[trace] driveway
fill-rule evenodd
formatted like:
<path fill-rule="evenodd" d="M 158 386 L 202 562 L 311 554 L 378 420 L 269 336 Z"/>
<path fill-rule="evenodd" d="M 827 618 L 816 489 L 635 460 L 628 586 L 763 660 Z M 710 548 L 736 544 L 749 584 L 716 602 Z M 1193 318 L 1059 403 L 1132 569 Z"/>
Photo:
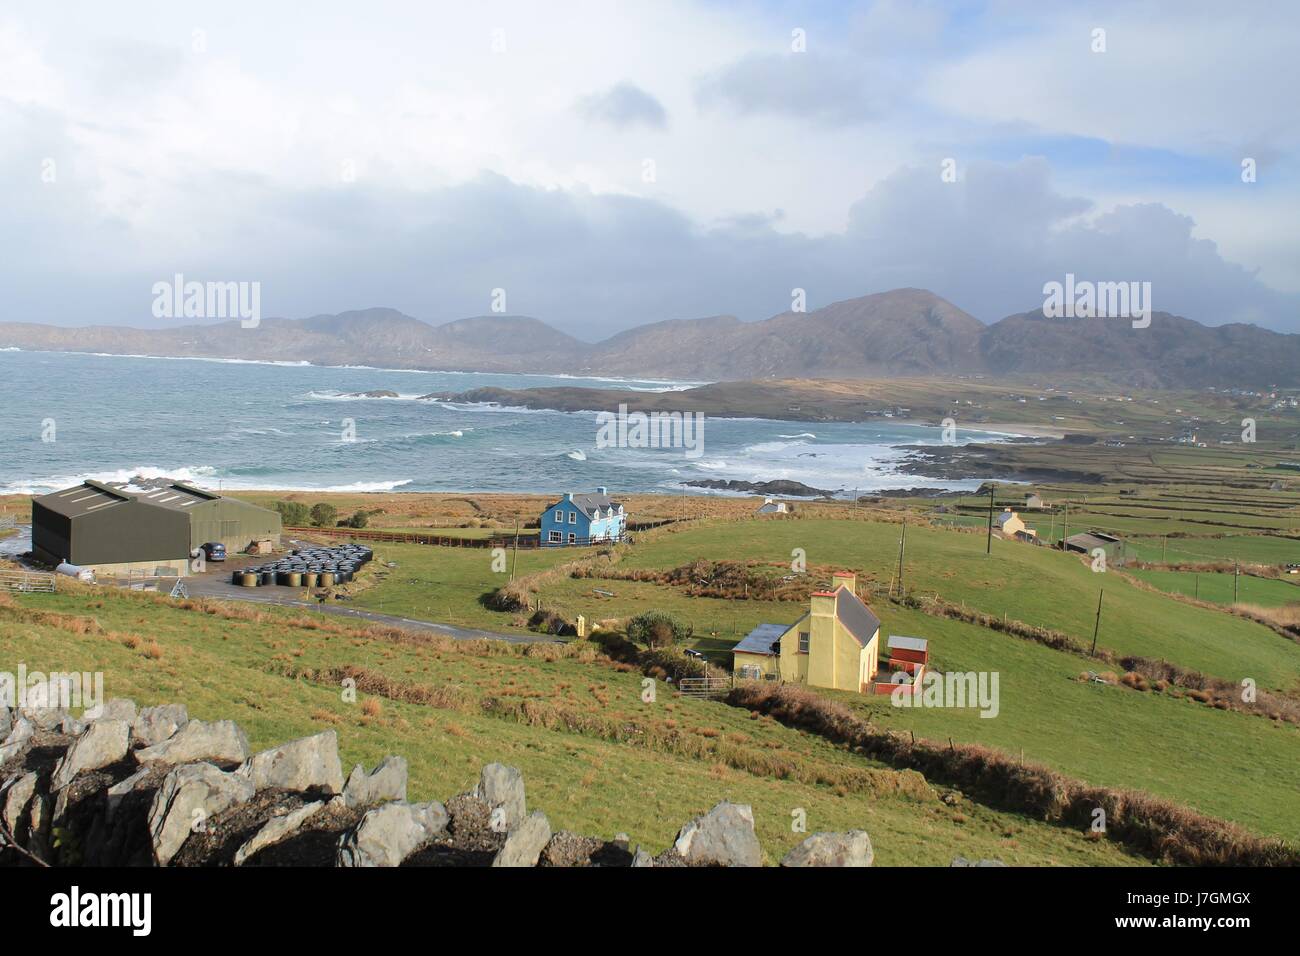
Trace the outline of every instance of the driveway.
<path fill-rule="evenodd" d="M 550 636 L 531 634 L 515 634 L 459 627 L 442 623 L 419 620 L 350 607 L 343 604 L 300 600 L 301 589 L 274 585 L 246 588 L 230 583 L 231 572 L 241 564 L 251 564 L 255 561 L 227 561 L 220 570 L 211 570 L 184 578 L 186 588 L 191 596 L 289 607 L 353 619 L 363 623 L 373 623 L 434 633 L 460 640 L 486 639 L 522 643 L 550 642 L 556 639 Z M 158 591 L 168 593 L 176 582 L 176 578 L 158 578 Z"/>

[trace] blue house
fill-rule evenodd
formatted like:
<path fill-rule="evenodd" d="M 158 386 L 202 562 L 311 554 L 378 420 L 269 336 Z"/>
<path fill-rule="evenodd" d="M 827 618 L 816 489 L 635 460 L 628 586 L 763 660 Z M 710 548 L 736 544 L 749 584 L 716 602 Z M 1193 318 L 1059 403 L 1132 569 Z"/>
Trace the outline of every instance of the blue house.
<path fill-rule="evenodd" d="M 626 515 L 622 505 L 609 499 L 606 487 L 598 487 L 595 493 L 581 494 L 566 493 L 561 500 L 548 506 L 540 519 L 540 541 L 542 546 L 584 545 L 599 541 L 618 541 L 624 537 L 626 529 Z"/>

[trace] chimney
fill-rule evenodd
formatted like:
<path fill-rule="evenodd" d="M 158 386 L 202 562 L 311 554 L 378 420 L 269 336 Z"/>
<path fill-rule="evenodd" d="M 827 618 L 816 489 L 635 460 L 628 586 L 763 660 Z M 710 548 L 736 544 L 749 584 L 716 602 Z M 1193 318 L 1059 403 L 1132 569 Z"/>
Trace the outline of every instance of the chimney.
<path fill-rule="evenodd" d="M 835 590 L 842 586 L 846 587 L 850 593 L 856 594 L 856 577 L 853 572 L 843 571 L 833 572 L 832 585 L 832 590 Z"/>
<path fill-rule="evenodd" d="M 569 492 L 564 494 L 563 500 L 568 503 L 571 503 L 573 500 L 573 492 Z"/>
<path fill-rule="evenodd" d="M 813 617 L 834 616 L 836 607 L 836 596 L 834 591 L 814 591 L 811 596 L 810 609 Z"/>
<path fill-rule="evenodd" d="M 599 486 L 596 490 L 597 493 L 601 495 L 607 495 L 607 486 Z"/>

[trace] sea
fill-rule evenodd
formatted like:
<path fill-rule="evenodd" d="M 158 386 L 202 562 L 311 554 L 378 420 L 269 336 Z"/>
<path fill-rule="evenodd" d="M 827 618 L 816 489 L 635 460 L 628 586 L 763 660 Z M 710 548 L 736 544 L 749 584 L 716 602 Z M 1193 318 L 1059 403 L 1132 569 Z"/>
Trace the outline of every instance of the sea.
<path fill-rule="evenodd" d="M 515 388 L 555 385 L 650 392 L 686 389 L 697 383 L 589 377 L 397 370 L 285 363 L 5 350 L 0 353 L 0 494 L 40 494 L 82 481 L 170 477 L 221 491 L 260 490 L 499 492 L 557 493 L 606 486 L 611 492 L 708 493 L 684 484 L 695 479 L 793 480 L 846 497 L 897 486 L 973 490 L 980 482 L 930 479 L 898 472 L 903 445 L 940 443 L 940 428 L 885 419 L 868 423 L 806 423 L 754 418 L 705 418 L 699 455 L 677 448 L 598 447 L 598 411 L 566 412 L 427 400 L 420 396 L 491 386 Z M 1008 433 L 961 431 L 961 442 L 1006 440 Z M 350 397 L 357 392 L 396 392 L 397 398 Z"/>

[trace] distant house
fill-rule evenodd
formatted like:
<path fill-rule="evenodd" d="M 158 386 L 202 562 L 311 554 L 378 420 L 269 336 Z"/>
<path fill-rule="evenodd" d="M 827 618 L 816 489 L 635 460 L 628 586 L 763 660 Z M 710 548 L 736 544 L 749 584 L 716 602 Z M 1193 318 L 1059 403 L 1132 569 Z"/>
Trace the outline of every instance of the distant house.
<path fill-rule="evenodd" d="M 598 487 L 595 493 L 574 494 L 566 493 L 562 499 L 548 506 L 539 519 L 541 546 L 585 545 L 597 542 L 622 540 L 626 533 L 626 515 L 623 505 L 609 499 L 606 487 Z"/>
<path fill-rule="evenodd" d="M 1008 508 L 995 518 L 995 524 L 1004 537 L 1013 539 L 1022 534 L 1030 536 L 1036 536 L 1036 530 L 1026 527 L 1023 521 L 1016 512 Z"/>
<path fill-rule="evenodd" d="M 775 501 L 771 498 L 765 498 L 763 504 L 757 509 L 756 514 L 760 515 L 779 514 L 787 514 L 788 510 L 786 502 L 782 501 Z"/>
<path fill-rule="evenodd" d="M 1044 501 L 1037 493 L 1030 493 L 1026 495 L 1024 506 L 1025 510 L 1040 510 L 1047 506 Z"/>
<path fill-rule="evenodd" d="M 779 680 L 790 683 L 868 693 L 878 671 L 878 644 L 880 621 L 871 609 L 856 594 L 856 579 L 853 573 L 838 572 L 833 575 L 833 589 L 813 592 L 808 613 L 791 624 L 760 624 L 732 649 L 735 673 L 742 678 Z"/>
<path fill-rule="evenodd" d="M 1091 555 L 1098 549 L 1105 552 L 1107 563 L 1118 566 L 1123 565 L 1127 558 L 1125 542 L 1120 538 L 1095 530 L 1070 535 L 1064 542 L 1064 550 Z"/>

